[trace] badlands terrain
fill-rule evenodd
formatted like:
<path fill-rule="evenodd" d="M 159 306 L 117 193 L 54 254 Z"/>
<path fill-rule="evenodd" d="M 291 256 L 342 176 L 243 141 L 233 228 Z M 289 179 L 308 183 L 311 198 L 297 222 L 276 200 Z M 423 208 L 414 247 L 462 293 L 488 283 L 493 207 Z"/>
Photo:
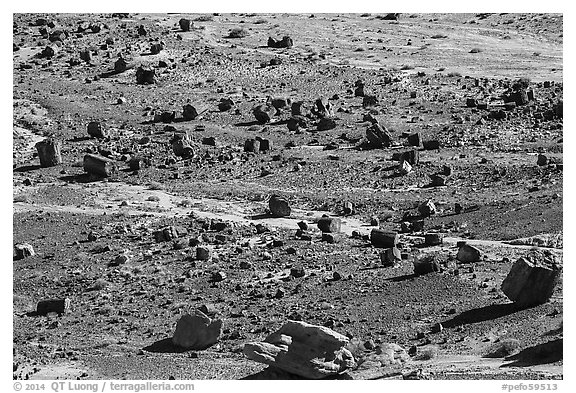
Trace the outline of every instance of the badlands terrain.
<path fill-rule="evenodd" d="M 504 293 L 501 286 L 515 261 L 539 248 L 562 262 L 563 162 L 563 17 L 553 14 L 17 14 L 13 17 L 13 375 L 15 379 L 294 379 L 306 377 L 249 358 L 245 344 L 261 342 L 290 320 L 325 327 L 345 337 L 356 365 L 327 377 L 346 379 L 561 379 L 563 375 L 563 300 L 561 275 L 548 301 L 522 308 Z M 223 324 L 216 340 L 206 348 L 184 348 L 172 339 L 181 316 L 198 310 Z M 373 229 L 396 234 L 392 256 L 370 239 Z M 332 217 L 336 230 L 320 232 L 322 216 Z M 467 261 L 459 252 L 464 245 L 479 255 Z M 393 348 L 395 356 L 383 362 L 381 348 Z M 414 274 L 422 260 L 435 271 Z M 289 214 L 274 214 L 274 200 L 278 202 Z"/>

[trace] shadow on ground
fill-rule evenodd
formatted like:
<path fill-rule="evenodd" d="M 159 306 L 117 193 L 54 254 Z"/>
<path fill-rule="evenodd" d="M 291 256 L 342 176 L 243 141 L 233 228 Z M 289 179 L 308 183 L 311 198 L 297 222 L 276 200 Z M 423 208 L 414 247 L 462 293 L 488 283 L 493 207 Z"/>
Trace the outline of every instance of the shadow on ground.
<path fill-rule="evenodd" d="M 509 315 L 521 310 L 521 309 L 513 303 L 508 303 L 504 304 L 500 304 L 490 305 L 466 311 L 457 316 L 441 324 L 446 328 L 449 328 L 468 324 L 477 323 L 494 319 Z"/>
<path fill-rule="evenodd" d="M 171 338 L 167 338 L 155 342 L 152 344 L 142 349 L 145 351 L 156 353 L 180 353 L 187 352 L 187 350 L 179 346 L 174 345 Z"/>
<path fill-rule="evenodd" d="M 545 343 L 530 347 L 523 350 L 517 354 L 508 357 L 504 360 L 513 361 L 500 367 L 526 367 L 557 362 L 563 359 L 563 338 L 553 340 Z"/>

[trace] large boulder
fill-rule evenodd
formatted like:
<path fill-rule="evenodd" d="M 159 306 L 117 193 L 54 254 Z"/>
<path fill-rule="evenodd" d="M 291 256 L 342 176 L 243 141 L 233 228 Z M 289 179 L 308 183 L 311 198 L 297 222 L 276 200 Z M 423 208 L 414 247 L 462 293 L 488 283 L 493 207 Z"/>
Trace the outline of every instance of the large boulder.
<path fill-rule="evenodd" d="M 356 367 L 356 363 L 351 352 L 345 348 L 349 341 L 347 337 L 336 332 L 326 327 L 313 325 L 299 321 L 288 321 L 277 331 L 268 336 L 263 342 L 258 342 L 245 344 L 243 352 L 248 358 L 309 379 L 322 379 Z"/>
<path fill-rule="evenodd" d="M 172 341 L 174 345 L 191 350 L 202 350 L 208 348 L 217 342 L 222 330 L 222 320 L 213 320 L 199 310 L 195 310 L 193 314 L 184 314 L 177 323 L 176 329 Z"/>
<path fill-rule="evenodd" d="M 464 263 L 469 263 L 476 262 L 480 261 L 481 255 L 482 255 L 481 250 L 475 247 L 468 244 L 463 244 L 459 249 L 457 255 L 457 260 Z"/>
<path fill-rule="evenodd" d="M 271 213 L 274 217 L 285 217 L 291 215 L 291 209 L 287 200 L 281 197 L 276 195 L 272 195 L 269 201 L 269 209 Z"/>
<path fill-rule="evenodd" d="M 528 254 L 520 258 L 515 262 L 507 276 L 502 283 L 501 288 L 505 295 L 516 304 L 522 307 L 528 307 L 533 306 L 547 302 L 552 295 L 562 273 L 562 262 L 555 254 L 548 250 L 543 251 L 539 250 L 533 250 Z"/>

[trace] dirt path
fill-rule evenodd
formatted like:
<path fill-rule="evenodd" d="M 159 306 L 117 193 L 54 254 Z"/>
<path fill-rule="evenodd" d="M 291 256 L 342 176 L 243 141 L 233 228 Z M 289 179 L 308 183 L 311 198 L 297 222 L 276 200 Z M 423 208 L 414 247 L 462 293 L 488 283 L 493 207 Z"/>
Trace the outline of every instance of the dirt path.
<path fill-rule="evenodd" d="M 242 201 L 228 201 L 210 198 L 187 198 L 170 194 L 162 190 L 153 190 L 143 186 L 126 184 L 121 182 L 100 182 L 87 185 L 70 184 L 65 187 L 74 190 L 82 190 L 94 198 L 94 206 L 79 206 L 14 202 L 13 207 L 15 213 L 30 211 L 45 211 L 95 215 L 114 214 L 122 214 L 130 216 L 173 217 L 192 215 L 200 217 L 228 221 L 244 225 L 254 225 L 261 223 L 270 227 L 292 229 L 298 228 L 298 222 L 304 220 L 312 224 L 325 214 L 331 214 L 327 211 L 292 209 L 291 217 L 277 218 L 264 215 L 267 206 L 266 202 Z M 535 246 L 520 244 L 511 244 L 499 241 L 475 239 L 466 239 L 454 237 L 445 237 L 443 247 L 451 247 L 464 240 L 469 244 L 482 247 L 490 247 L 520 249 L 529 249 Z M 342 217 L 342 223 L 341 232 L 350 236 L 354 230 L 364 234 L 368 234 L 372 229 L 376 228 L 354 217 Z M 30 187 L 16 186 L 14 190 L 14 195 L 31 190 Z M 58 186 L 58 182 L 35 186 L 36 191 L 48 187 Z M 434 251 L 441 246 L 428 247 L 428 251 Z M 552 248 L 556 252 L 562 253 L 562 249 Z"/>

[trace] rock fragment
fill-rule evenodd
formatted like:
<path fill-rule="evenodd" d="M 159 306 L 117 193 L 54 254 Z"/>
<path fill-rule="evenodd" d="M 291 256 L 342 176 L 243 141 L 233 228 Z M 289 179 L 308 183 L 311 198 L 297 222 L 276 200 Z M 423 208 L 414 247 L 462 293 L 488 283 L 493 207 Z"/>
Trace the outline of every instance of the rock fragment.
<path fill-rule="evenodd" d="M 276 113 L 276 109 L 271 105 L 263 104 L 264 105 L 259 105 L 254 108 L 253 110 L 253 114 L 256 119 L 260 124 L 264 124 L 270 122 L 273 117 Z"/>
<path fill-rule="evenodd" d="M 401 262 L 401 255 L 400 250 L 396 247 L 392 247 L 384 250 L 380 252 L 380 258 L 381 262 L 384 267 L 391 267 L 396 265 Z"/>
<path fill-rule="evenodd" d="M 370 239 L 371 243 L 374 247 L 381 248 L 391 248 L 396 247 L 399 239 L 398 233 L 375 228 L 370 232 Z"/>
<path fill-rule="evenodd" d="M 107 177 L 111 176 L 116 173 L 117 169 L 116 163 L 114 160 L 107 158 L 103 156 L 91 154 L 85 154 L 83 161 L 83 168 L 86 173 L 94 175 L 101 177 Z"/>
<path fill-rule="evenodd" d="M 38 155 L 40 162 L 41 167 L 50 167 L 58 165 L 62 163 L 61 150 L 61 143 L 53 138 L 48 138 L 44 140 L 39 142 L 35 146 L 38 152 Z"/>
<path fill-rule="evenodd" d="M 335 233 L 340 232 L 341 228 L 341 219 L 337 217 L 321 217 L 318 222 L 317 225 L 321 232 L 331 233 Z"/>
<path fill-rule="evenodd" d="M 154 84 L 156 75 L 155 70 L 153 68 L 141 66 L 137 68 L 136 75 L 136 83 L 139 84 Z"/>
<path fill-rule="evenodd" d="M 97 121 L 92 121 L 88 123 L 87 127 L 87 131 L 88 135 L 94 138 L 101 139 L 107 138 L 109 136 L 108 133 L 101 123 Z"/>

